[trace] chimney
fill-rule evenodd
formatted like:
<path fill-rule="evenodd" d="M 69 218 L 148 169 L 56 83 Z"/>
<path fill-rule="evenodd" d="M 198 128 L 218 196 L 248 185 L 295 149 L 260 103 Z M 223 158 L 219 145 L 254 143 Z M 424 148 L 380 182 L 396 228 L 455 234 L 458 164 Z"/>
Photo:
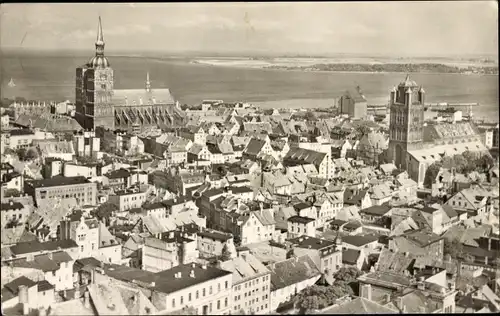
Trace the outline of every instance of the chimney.
<path fill-rule="evenodd" d="M 190 275 L 191 278 L 195 278 L 195 275 L 194 270 L 191 270 Z"/>
<path fill-rule="evenodd" d="M 364 284 L 362 285 L 361 286 L 361 297 L 362 297 L 370 301 L 372 300 L 372 292 L 371 285 L 369 284 Z"/>
<path fill-rule="evenodd" d="M 386 293 L 385 296 L 385 302 L 386 304 L 390 303 L 391 299 L 391 295 L 388 293 Z"/>
<path fill-rule="evenodd" d="M 397 299 L 397 303 L 396 303 L 398 308 L 404 312 L 406 311 L 406 309 L 403 303 L 403 299 L 402 297 L 398 297 Z"/>
<path fill-rule="evenodd" d="M 85 291 L 84 296 L 84 305 L 86 308 L 90 308 L 90 298 L 89 291 Z"/>
<path fill-rule="evenodd" d="M 488 251 L 491 251 L 491 239 L 492 241 L 491 237 L 488 237 L 488 249 L 487 247 Z"/>
<path fill-rule="evenodd" d="M 79 299 L 80 297 L 80 287 L 77 285 L 75 288 L 74 299 Z"/>
<path fill-rule="evenodd" d="M 261 216 L 263 212 L 263 202 L 261 202 L 259 203 L 260 211 Z"/>
<path fill-rule="evenodd" d="M 18 287 L 19 295 L 19 303 L 22 304 L 23 311 L 23 315 L 28 315 L 29 313 L 29 305 L 28 288 L 26 285 L 22 285 Z"/>

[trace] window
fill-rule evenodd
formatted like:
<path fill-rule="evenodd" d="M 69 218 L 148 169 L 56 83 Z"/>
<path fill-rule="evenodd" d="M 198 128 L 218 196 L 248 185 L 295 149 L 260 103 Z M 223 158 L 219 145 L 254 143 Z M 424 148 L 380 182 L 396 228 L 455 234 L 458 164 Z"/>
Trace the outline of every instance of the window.
<path fill-rule="evenodd" d="M 225 301 L 225 307 L 229 306 L 228 305 L 228 299 L 226 296 Z"/>
<path fill-rule="evenodd" d="M 175 299 L 172 299 L 172 307 L 175 308 Z"/>
<path fill-rule="evenodd" d="M 225 281 L 225 288 L 228 289 L 228 281 Z"/>
<path fill-rule="evenodd" d="M 181 296 L 180 301 L 181 306 L 184 302 L 183 300 L 183 296 Z"/>
<path fill-rule="evenodd" d="M 217 309 L 219 310 L 221 308 L 220 304 L 220 300 L 218 300 L 217 303 Z"/>
<path fill-rule="evenodd" d="M 206 295 L 206 290 L 207 289 L 203 288 L 203 291 L 202 294 L 204 298 Z"/>
<path fill-rule="evenodd" d="M 218 283 L 218 292 L 222 291 L 221 290 L 221 285 L 222 284 Z"/>
<path fill-rule="evenodd" d="M 197 300 L 199 297 L 199 292 L 197 289 L 196 294 L 195 298 L 196 297 Z"/>
<path fill-rule="evenodd" d="M 210 303 L 209 306 L 209 311 L 212 312 L 212 303 Z"/>
<path fill-rule="evenodd" d="M 210 286 L 209 289 L 209 295 L 211 295 L 213 293 L 212 286 Z"/>
<path fill-rule="evenodd" d="M 188 301 L 191 301 L 192 300 L 192 296 L 190 292 L 188 295 Z"/>

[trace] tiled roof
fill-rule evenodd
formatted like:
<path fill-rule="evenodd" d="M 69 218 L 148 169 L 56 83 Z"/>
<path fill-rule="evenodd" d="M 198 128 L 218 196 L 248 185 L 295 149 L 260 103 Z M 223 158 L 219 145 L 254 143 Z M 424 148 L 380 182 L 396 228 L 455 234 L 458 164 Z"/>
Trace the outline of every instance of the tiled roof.
<path fill-rule="evenodd" d="M 288 217 L 288 221 L 294 223 L 307 224 L 311 222 L 315 221 L 315 219 L 306 217 L 298 216 L 293 216 L 289 218 Z"/>
<path fill-rule="evenodd" d="M 75 241 L 69 239 L 66 240 L 62 240 L 43 242 L 29 242 L 19 243 L 14 246 L 10 247 L 13 254 L 18 255 L 26 254 L 30 253 L 39 252 L 43 250 L 48 251 L 53 251 L 59 249 L 59 248 L 64 249 L 74 248 L 78 247 Z"/>
<path fill-rule="evenodd" d="M 241 281 L 254 278 L 258 276 L 270 273 L 270 272 L 264 265 L 264 264 L 253 255 L 249 253 L 247 254 L 241 254 L 237 257 L 231 260 L 227 261 L 221 263 L 221 269 L 233 272 L 233 285 L 240 283 Z"/>
<path fill-rule="evenodd" d="M 43 272 L 56 271 L 60 269 L 60 264 L 64 262 L 69 262 L 73 260 L 65 251 L 51 253 L 52 259 L 50 254 L 45 254 L 39 255 L 34 257 L 32 261 L 28 261 L 26 258 L 16 259 L 9 262 L 13 267 L 30 268 L 45 271 Z"/>
<path fill-rule="evenodd" d="M 252 138 L 243 152 L 249 155 L 257 155 L 259 154 L 266 143 L 265 141 L 253 138 Z"/>
<path fill-rule="evenodd" d="M 160 292 L 170 294 L 195 285 L 219 278 L 232 273 L 232 272 L 220 269 L 210 266 L 203 266 L 197 263 L 191 263 L 178 266 L 158 273 L 154 273 L 135 268 L 112 264 L 111 265 L 105 264 L 103 270 L 107 275 L 122 281 L 131 282 L 134 280 L 139 281 L 143 286 Z M 182 278 L 175 278 L 175 275 L 180 272 Z M 192 270 L 194 273 L 194 277 L 189 276 Z"/>
<path fill-rule="evenodd" d="M 377 270 L 383 272 L 392 272 L 401 274 L 405 271 L 411 271 L 415 263 L 416 258 L 413 254 L 401 252 L 394 252 L 388 249 L 383 249 L 379 256 L 378 262 L 378 266 Z"/>
<path fill-rule="evenodd" d="M 396 314 L 400 312 L 381 305 L 377 303 L 373 302 L 361 297 L 359 297 L 351 301 L 346 302 L 323 311 L 322 310 L 322 314 Z"/>
<path fill-rule="evenodd" d="M 383 216 L 388 214 L 391 209 L 391 207 L 387 205 L 373 205 L 373 206 L 360 210 L 360 214 L 361 213 L 378 216 Z"/>
<path fill-rule="evenodd" d="M 321 164 L 326 156 L 326 153 L 319 152 L 311 150 L 296 147 L 292 147 L 285 156 L 284 161 L 288 164 L 303 164 L 308 163 L 313 164 L 316 166 Z"/>
<path fill-rule="evenodd" d="M 297 247 L 302 248 L 314 249 L 318 250 L 321 249 L 335 245 L 335 242 L 329 240 L 318 238 L 307 236 L 301 236 L 303 237 L 292 238 L 294 239 L 290 239 L 287 241 L 293 244 Z"/>
<path fill-rule="evenodd" d="M 359 247 L 360 247 L 373 242 L 378 241 L 378 237 L 373 235 L 354 235 L 350 236 L 346 236 L 342 238 L 342 242 Z"/>
<path fill-rule="evenodd" d="M 268 266 L 271 272 L 271 290 L 275 291 L 300 282 L 314 278 L 319 278 L 321 274 L 312 259 L 307 255 L 290 259 L 272 264 L 273 265 Z"/>
<path fill-rule="evenodd" d="M 342 251 L 342 263 L 347 264 L 356 264 L 362 251 L 358 250 L 352 249 L 347 249 Z"/>

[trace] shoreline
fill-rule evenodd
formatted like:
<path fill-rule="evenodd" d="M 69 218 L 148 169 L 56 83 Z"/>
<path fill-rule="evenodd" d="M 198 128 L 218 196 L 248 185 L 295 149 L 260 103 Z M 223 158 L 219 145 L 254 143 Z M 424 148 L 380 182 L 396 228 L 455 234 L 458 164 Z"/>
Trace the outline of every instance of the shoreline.
<path fill-rule="evenodd" d="M 268 71 L 295 72 L 310 73 L 334 73 L 347 74 L 351 73 L 356 74 L 414 74 L 437 75 L 452 75 L 475 76 L 499 76 L 499 74 L 485 74 L 473 73 L 469 74 L 456 72 L 457 73 L 430 72 L 405 72 L 383 71 L 378 72 L 362 71 L 353 71 L 317 70 L 290 69 L 276 68 L 270 68 L 261 66 L 257 66 L 253 67 L 248 65 L 225 65 L 221 64 L 205 63 L 195 62 L 195 60 L 185 61 L 189 64 L 200 66 L 224 68 L 239 69 L 261 70 Z M 158 61 L 167 61 L 159 59 Z"/>

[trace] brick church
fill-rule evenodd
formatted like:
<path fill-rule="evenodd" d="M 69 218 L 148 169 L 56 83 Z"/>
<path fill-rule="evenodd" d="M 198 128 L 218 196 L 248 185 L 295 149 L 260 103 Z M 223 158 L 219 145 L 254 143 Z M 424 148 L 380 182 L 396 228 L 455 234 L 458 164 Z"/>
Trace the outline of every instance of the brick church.
<path fill-rule="evenodd" d="M 149 127 L 170 127 L 183 125 L 185 116 L 181 110 L 168 89 L 152 89 L 148 72 L 144 89 L 114 89 L 114 72 L 108 59 L 104 54 L 104 39 L 101 21 L 99 17 L 97 37 L 95 45 L 96 51 L 95 56 L 90 59 L 88 63 L 76 69 L 76 79 L 75 98 L 76 112 L 75 117 L 78 123 L 86 130 L 94 130 L 98 125 L 113 130 L 133 131 L 137 132 Z"/>
<path fill-rule="evenodd" d="M 466 151 L 483 152 L 488 152 L 480 137 L 473 123 L 469 122 L 428 124 L 424 122 L 425 90 L 408 76 L 405 80 L 391 90 L 390 97 L 390 117 L 388 157 L 397 167 L 407 171 L 410 177 L 422 186 L 424 181 L 426 170 L 433 162 L 441 160 L 445 155 L 452 156 Z"/>

